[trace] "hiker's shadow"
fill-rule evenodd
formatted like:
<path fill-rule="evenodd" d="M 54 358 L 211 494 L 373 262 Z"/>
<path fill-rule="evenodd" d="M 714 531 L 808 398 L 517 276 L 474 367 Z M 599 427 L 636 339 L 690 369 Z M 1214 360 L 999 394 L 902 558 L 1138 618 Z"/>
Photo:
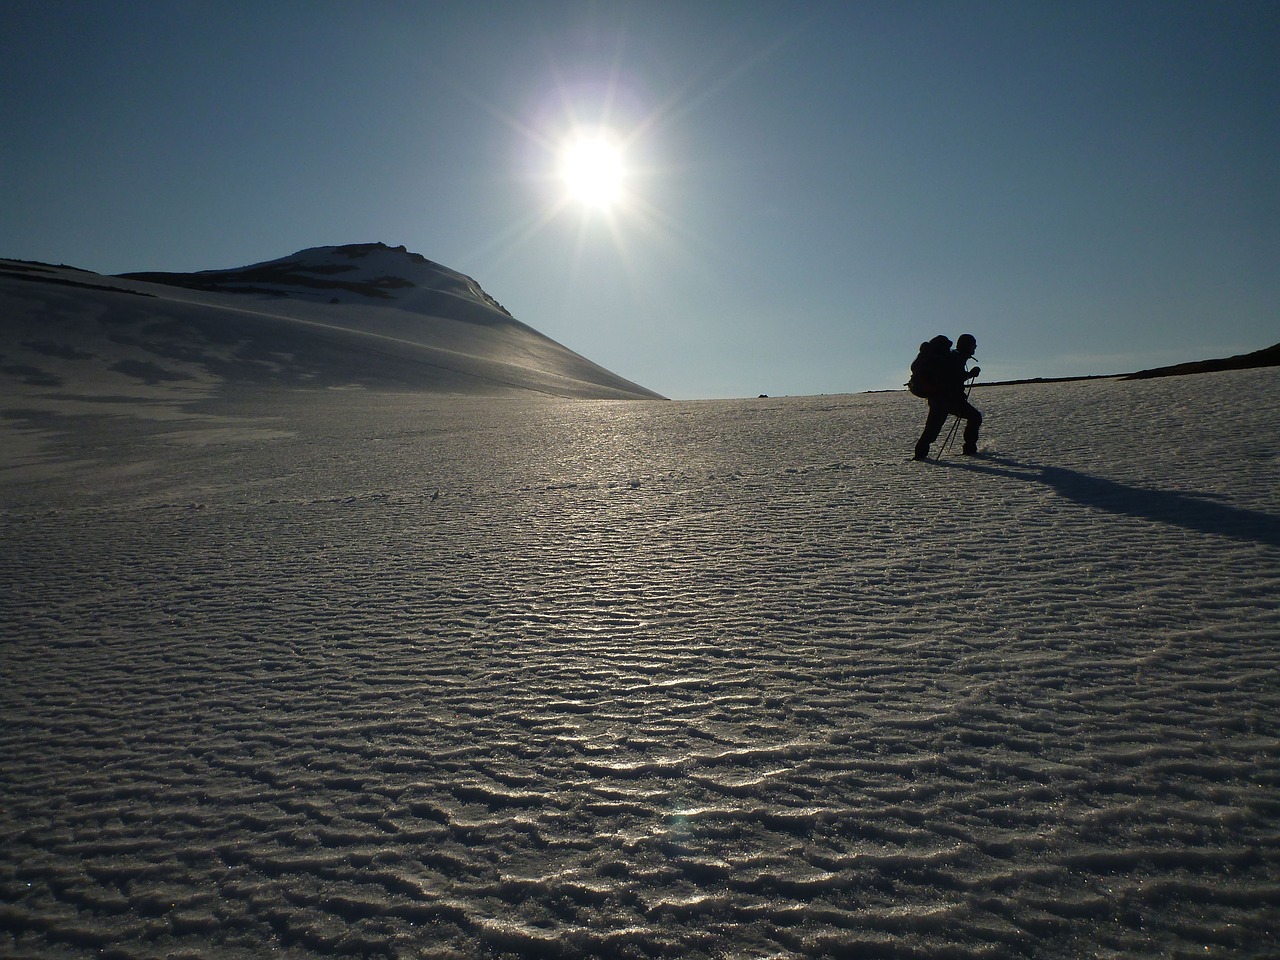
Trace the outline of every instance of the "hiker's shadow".
<path fill-rule="evenodd" d="M 996 457 L 981 460 L 941 461 L 949 466 L 974 472 L 992 474 L 1046 485 L 1063 498 L 1090 507 L 1120 515 L 1144 519 L 1201 532 L 1280 548 L 1280 516 L 1217 502 L 1214 494 L 1181 493 L 1140 487 L 1095 477 L 1065 468 L 1040 465 Z"/>

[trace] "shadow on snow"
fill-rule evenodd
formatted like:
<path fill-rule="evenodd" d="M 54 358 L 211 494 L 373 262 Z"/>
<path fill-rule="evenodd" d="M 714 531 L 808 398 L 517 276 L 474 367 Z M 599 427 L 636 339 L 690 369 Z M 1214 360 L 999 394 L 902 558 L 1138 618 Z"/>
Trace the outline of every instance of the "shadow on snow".
<path fill-rule="evenodd" d="M 1194 531 L 1254 542 L 1273 547 L 1280 547 L 1280 518 L 1264 512 L 1236 507 L 1216 502 L 1214 494 L 1183 493 L 1144 488 L 1095 477 L 1069 469 L 988 457 L 983 461 L 940 461 L 944 465 L 966 470 L 1045 484 L 1062 497 L 1082 505 L 1121 515 L 1178 526 Z"/>

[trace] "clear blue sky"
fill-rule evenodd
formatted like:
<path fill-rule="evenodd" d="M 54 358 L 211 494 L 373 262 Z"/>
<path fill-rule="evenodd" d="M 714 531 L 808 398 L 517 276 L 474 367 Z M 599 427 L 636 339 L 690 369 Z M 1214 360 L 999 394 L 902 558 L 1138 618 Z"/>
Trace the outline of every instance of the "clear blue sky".
<path fill-rule="evenodd" d="M 674 398 L 833 393 L 900 386 L 919 341 L 938 332 L 976 334 L 985 379 L 1104 373 L 1257 349 L 1280 338 L 1280 3 L 1221 0 L 750 2 L 501 2 L 5 0 L 0 38 L 0 256 L 65 263 L 101 272 L 226 268 L 274 258 L 311 246 L 384 240 L 472 275 L 519 319 L 624 376 Z M 629 201 L 604 212 L 563 204 L 554 153 L 572 123 L 608 124 L 625 140 Z"/>

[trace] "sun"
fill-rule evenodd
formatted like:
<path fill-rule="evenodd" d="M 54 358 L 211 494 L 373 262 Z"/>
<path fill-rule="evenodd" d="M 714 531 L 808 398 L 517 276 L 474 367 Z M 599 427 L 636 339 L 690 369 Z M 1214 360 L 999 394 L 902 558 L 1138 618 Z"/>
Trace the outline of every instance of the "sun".
<path fill-rule="evenodd" d="M 559 153 L 559 175 L 567 190 L 569 197 L 588 208 L 607 209 L 618 203 L 623 197 L 626 171 L 622 147 L 616 138 L 607 131 L 578 131 L 567 138 Z"/>

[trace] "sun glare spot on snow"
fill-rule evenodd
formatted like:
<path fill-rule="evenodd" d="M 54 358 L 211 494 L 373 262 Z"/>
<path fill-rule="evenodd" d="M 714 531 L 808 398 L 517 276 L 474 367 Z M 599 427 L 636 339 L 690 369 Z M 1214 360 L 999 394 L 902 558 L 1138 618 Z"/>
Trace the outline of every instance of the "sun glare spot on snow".
<path fill-rule="evenodd" d="M 597 209 L 609 209 L 622 199 L 626 172 L 622 146 L 608 131 L 577 131 L 566 140 L 559 153 L 559 175 L 570 197 L 586 207 Z"/>

